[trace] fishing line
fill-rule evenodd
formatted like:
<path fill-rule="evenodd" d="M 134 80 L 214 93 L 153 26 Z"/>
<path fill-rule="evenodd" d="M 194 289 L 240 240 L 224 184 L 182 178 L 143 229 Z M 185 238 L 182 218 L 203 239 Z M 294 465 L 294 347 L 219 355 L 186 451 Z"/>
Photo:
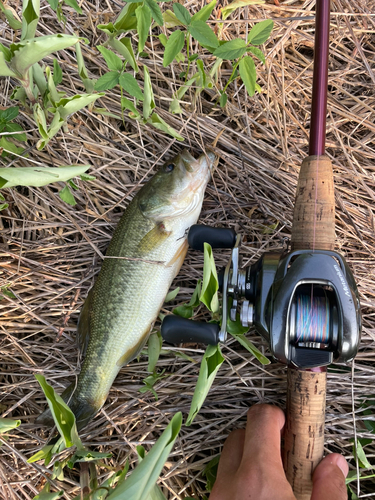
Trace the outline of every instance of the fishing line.
<path fill-rule="evenodd" d="M 330 314 L 330 304 L 327 296 L 316 296 L 311 291 L 311 295 L 303 294 L 298 294 L 296 301 L 295 326 L 296 338 L 297 342 L 309 343 L 313 342 L 323 344 L 328 344 L 329 340 Z"/>

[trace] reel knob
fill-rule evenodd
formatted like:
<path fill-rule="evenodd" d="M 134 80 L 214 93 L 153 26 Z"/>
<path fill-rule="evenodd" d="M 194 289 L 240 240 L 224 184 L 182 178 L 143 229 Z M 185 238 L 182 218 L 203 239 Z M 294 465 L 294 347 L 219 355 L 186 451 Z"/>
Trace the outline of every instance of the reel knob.
<path fill-rule="evenodd" d="M 219 341 L 220 326 L 218 324 L 198 322 L 187 319 L 174 315 L 169 315 L 164 318 L 161 327 L 161 334 L 163 339 L 167 342 L 172 344 L 187 343 L 193 342 L 194 343 L 202 343 L 212 345 L 217 345 Z"/>
<path fill-rule="evenodd" d="M 203 225 L 195 224 L 190 227 L 188 238 L 188 242 L 190 247 L 196 250 L 203 251 L 204 249 L 204 241 L 210 244 L 212 248 L 234 248 L 236 241 L 236 234 L 234 230 L 229 228 L 215 228 Z"/>
<path fill-rule="evenodd" d="M 240 312 L 240 318 L 242 326 L 247 327 L 248 327 L 253 324 L 254 313 L 254 309 L 253 304 L 246 300 L 247 301 L 243 301 Z"/>

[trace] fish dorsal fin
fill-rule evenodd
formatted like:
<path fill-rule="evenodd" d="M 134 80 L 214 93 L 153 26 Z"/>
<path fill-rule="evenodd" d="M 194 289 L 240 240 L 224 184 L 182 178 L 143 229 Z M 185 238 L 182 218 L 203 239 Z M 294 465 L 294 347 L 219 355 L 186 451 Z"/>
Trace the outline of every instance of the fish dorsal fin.
<path fill-rule="evenodd" d="M 93 288 L 91 288 L 85 301 L 82 308 L 79 318 L 77 332 L 77 343 L 83 357 L 84 357 L 86 352 L 90 336 L 90 325 L 91 309 L 91 305 L 93 293 Z"/>
<path fill-rule="evenodd" d="M 143 237 L 139 243 L 138 249 L 142 255 L 147 254 L 159 247 L 173 232 L 167 230 L 163 222 L 155 223 L 155 226 Z"/>

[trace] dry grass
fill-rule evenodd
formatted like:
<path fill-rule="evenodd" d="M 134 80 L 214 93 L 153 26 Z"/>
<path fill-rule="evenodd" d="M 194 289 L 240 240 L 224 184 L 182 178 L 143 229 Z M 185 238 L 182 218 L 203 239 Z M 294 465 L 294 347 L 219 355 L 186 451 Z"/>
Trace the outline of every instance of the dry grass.
<path fill-rule="evenodd" d="M 74 337 L 79 311 L 98 270 L 115 225 L 143 178 L 183 146 L 153 129 L 141 127 L 126 117 L 124 127 L 117 121 L 85 110 L 71 117 L 68 132 L 61 132 L 41 153 L 34 149 L 38 138 L 33 120 L 23 111 L 19 120 L 28 131 L 29 158 L 12 160 L 12 165 L 90 163 L 96 181 L 81 183 L 74 209 L 60 201 L 55 187 L 3 190 L 10 207 L 1 213 L 1 282 L 10 286 L 17 299 L 1 299 L 1 416 L 20 418 L 23 424 L 1 446 L 0 467 L 0 497 L 7 499 L 31 499 L 41 488 L 49 471 L 40 464 L 29 465 L 25 461 L 45 443 L 49 434 L 32 423 L 46 403 L 33 374 L 42 372 L 59 392 L 78 375 L 81 366 Z M 161 46 L 155 43 L 147 48 L 150 58 L 141 60 L 150 70 L 159 113 L 185 137 L 185 143 L 195 155 L 214 142 L 221 161 L 206 194 L 201 220 L 204 224 L 230 226 L 243 234 L 243 265 L 253 263 L 265 250 L 282 248 L 290 235 L 293 204 L 299 165 L 307 153 L 312 76 L 313 18 L 314 0 L 287 0 L 279 6 L 268 0 L 265 5 L 240 10 L 225 23 L 222 35 L 225 40 L 244 35 L 256 19 L 273 18 L 276 26 L 266 47 L 267 67 L 257 67 L 263 92 L 250 99 L 239 81 L 231 85 L 226 109 L 215 107 L 216 91 L 204 92 L 196 99 L 189 93 L 182 117 L 169 115 L 167 106 L 184 65 L 163 69 Z M 325 451 L 344 453 L 353 470 L 352 437 L 374 437 L 364 428 L 361 404 L 374 393 L 375 327 L 374 271 L 375 127 L 375 2 L 371 0 L 332 0 L 327 148 L 335 173 L 337 249 L 345 255 L 357 279 L 363 312 L 363 335 L 358 355 L 352 366 L 338 366 L 328 376 Z M 263 368 L 237 343 L 231 340 L 223 348 L 225 360 L 203 407 L 193 425 L 182 430 L 159 483 L 169 500 L 203 495 L 206 483 L 201 470 L 218 453 L 230 430 L 243 426 L 248 406 L 262 401 L 285 407 L 285 368 L 275 363 Z M 146 356 L 122 369 L 102 410 L 81 435 L 85 444 L 113 454 L 107 465 L 121 468 L 128 457 L 133 465 L 138 444 L 152 445 L 177 410 L 187 415 L 203 351 L 202 346 L 188 346 L 183 350 L 195 359 L 194 364 L 169 354 L 161 357 L 158 367 L 169 375 L 155 386 L 160 399 L 137 392 L 147 374 Z M 105 68 L 94 47 L 104 41 L 95 24 L 116 18 L 122 2 L 83 1 L 84 16 L 77 16 L 71 10 L 65 33 L 79 32 L 91 42 L 82 48 L 92 77 Z M 174 285 L 182 286 L 178 302 L 187 300 L 202 272 L 203 256 L 191 251 Z M 57 56 L 64 72 L 63 88 L 71 95 L 83 90 L 72 51 L 62 51 Z M 54 482 L 68 500 L 79 493 L 79 471 L 67 471 L 64 481 Z M 45 1 L 38 36 L 63 30 Z M 109 91 L 100 104 L 119 114 L 119 91 Z M 1 79 L 1 105 L 9 106 L 13 81 Z M 374 480 L 363 480 L 358 493 L 361 498 L 375 498 Z M 9 43 L 12 36 L 2 20 L 0 26 L 1 43 Z M 217 87 L 222 88 L 231 72 L 224 64 Z M 249 338 L 267 352 L 266 345 L 252 329 Z M 365 447 L 370 461 L 375 464 L 375 444 Z M 186 4 L 193 13 L 204 3 L 193 0 Z M 205 53 L 205 63 L 210 68 L 214 59 Z M 226 254 L 218 254 L 218 265 L 225 261 Z M 110 473 L 102 467 L 100 474 L 103 479 Z M 8 166 L 10 159 L 1 159 L 2 166 Z M 19 0 L 11 3 L 19 10 Z"/>

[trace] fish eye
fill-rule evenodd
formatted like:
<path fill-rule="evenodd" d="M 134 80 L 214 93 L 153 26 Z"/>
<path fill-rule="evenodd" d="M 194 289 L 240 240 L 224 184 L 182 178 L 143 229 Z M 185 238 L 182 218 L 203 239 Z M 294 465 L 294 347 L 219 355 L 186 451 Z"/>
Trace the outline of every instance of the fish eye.
<path fill-rule="evenodd" d="M 164 168 L 165 172 L 172 172 L 174 169 L 174 164 L 170 163 L 172 164 L 167 164 Z"/>

